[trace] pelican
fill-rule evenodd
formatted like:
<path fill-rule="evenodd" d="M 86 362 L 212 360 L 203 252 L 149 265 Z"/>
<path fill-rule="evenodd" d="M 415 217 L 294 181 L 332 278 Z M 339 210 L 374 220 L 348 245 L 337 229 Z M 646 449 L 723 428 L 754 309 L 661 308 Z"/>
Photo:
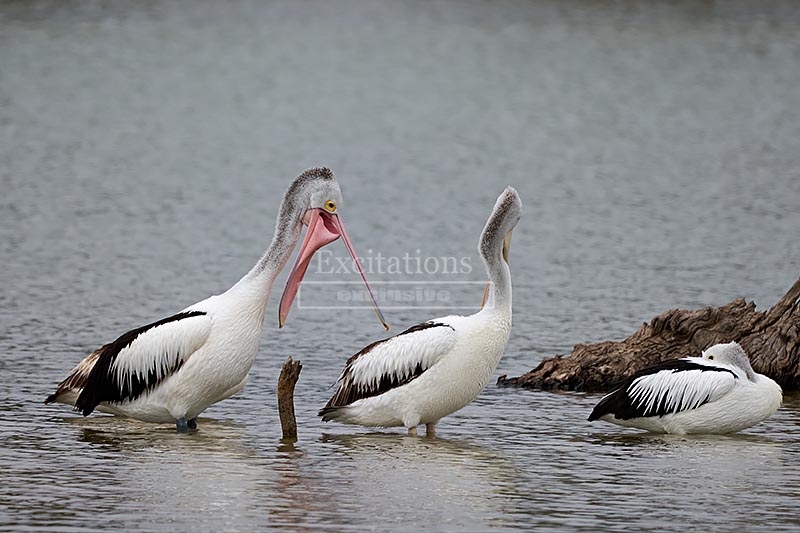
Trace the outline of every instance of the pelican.
<path fill-rule="evenodd" d="M 437 422 L 443 417 L 465 407 L 482 391 L 504 352 L 512 326 L 512 291 L 508 257 L 512 231 L 521 216 L 522 206 L 517 191 L 509 186 L 499 197 L 481 235 L 478 248 L 490 281 L 482 310 L 470 316 L 446 316 L 413 326 L 396 336 L 372 343 L 348 359 L 339 379 L 338 390 L 319 413 L 324 422 L 333 420 L 349 424 L 377 427 L 406 426 L 410 435 L 417 436 L 417 425 L 426 424 L 426 435 L 434 435 Z"/>
<path fill-rule="evenodd" d="M 192 305 L 174 315 L 131 330 L 93 352 L 80 362 L 45 401 L 72 405 L 85 416 L 97 410 L 155 423 L 175 423 L 178 433 L 197 428 L 196 417 L 210 406 L 242 390 L 259 347 L 269 292 L 277 276 L 289 260 L 304 227 L 308 228 L 283 292 L 278 309 L 279 328 L 283 326 L 301 282 L 314 253 L 323 246 L 341 237 L 369 292 L 378 317 L 388 330 L 338 212 L 342 204 L 340 187 L 333 173 L 328 168 L 314 168 L 304 172 L 293 181 L 282 199 L 273 239 L 267 250 L 255 266 L 229 290 Z"/>
<path fill-rule="evenodd" d="M 776 382 L 764 375 L 755 373 L 745 352 L 737 342 L 715 345 L 702 352 L 702 356 L 670 360 L 637 372 L 600 400 L 589 416 L 588 421 L 602 420 L 619 425 L 660 433 L 686 434 L 695 433 L 716 434 L 733 433 L 752 426 L 770 417 L 782 404 L 782 390 Z"/>

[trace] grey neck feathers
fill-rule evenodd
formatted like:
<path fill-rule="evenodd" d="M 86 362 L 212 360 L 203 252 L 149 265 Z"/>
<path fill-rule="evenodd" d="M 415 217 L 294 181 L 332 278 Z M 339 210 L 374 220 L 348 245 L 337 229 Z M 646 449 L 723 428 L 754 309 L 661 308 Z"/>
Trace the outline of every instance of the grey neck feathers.
<path fill-rule="evenodd" d="M 753 382 L 756 380 L 756 374 L 745 352 L 740 348 L 742 360 L 741 360 L 740 364 L 743 368 L 749 380 Z"/>
<path fill-rule="evenodd" d="M 311 189 L 320 182 L 335 182 L 335 178 L 330 169 L 322 167 L 308 169 L 300 175 L 291 183 L 282 200 L 272 242 L 265 253 L 249 273 L 241 281 L 268 279 L 270 284 L 287 263 L 298 240 L 302 229 L 301 221 L 305 213 L 306 200 L 309 196 Z"/>
<path fill-rule="evenodd" d="M 737 343 L 731 343 L 725 350 L 723 353 L 728 358 L 731 363 L 745 371 L 747 378 L 751 381 L 756 381 L 756 374 L 750 363 L 749 358 L 743 348 Z"/>
<path fill-rule="evenodd" d="M 302 210 L 297 204 L 296 195 L 286 195 L 281 204 L 273 238 L 267 250 L 257 263 L 241 281 L 257 281 L 262 280 L 272 282 L 289 260 L 301 233 Z"/>

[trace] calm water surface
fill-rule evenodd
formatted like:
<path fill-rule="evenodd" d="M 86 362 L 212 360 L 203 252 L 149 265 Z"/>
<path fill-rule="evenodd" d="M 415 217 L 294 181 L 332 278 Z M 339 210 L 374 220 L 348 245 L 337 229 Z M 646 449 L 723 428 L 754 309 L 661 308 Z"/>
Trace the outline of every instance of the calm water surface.
<path fill-rule="evenodd" d="M 62 2 L 0 3 L 0 528 L 71 531 L 122 527 L 133 530 L 249 530 L 260 527 L 345 530 L 691 529 L 776 531 L 800 528 L 800 397 L 790 396 L 775 417 L 736 436 L 691 438 L 652 436 L 584 421 L 597 396 L 488 388 L 471 406 L 443 420 L 436 440 L 407 438 L 399 429 L 378 432 L 319 422 L 315 415 L 347 356 L 383 334 L 371 311 L 295 308 L 284 330 L 276 329 L 277 290 L 271 298 L 262 347 L 244 392 L 206 411 L 195 434 L 176 435 L 173 428 L 99 416 L 82 419 L 63 407 L 40 404 L 56 383 L 86 353 L 130 328 L 162 317 L 230 286 L 254 263 L 269 240 L 280 197 L 290 179 L 306 167 L 323 164 L 335 169 L 344 191 L 343 217 L 360 254 L 447 256 L 471 259 L 472 271 L 427 277 L 469 313 L 481 298 L 478 283 L 483 277 L 475 251 L 478 234 L 497 195 L 507 183 L 517 187 L 527 208 L 511 249 L 516 323 L 497 374 L 521 374 L 549 355 L 569 352 L 573 343 L 622 338 L 666 308 L 719 305 L 741 295 L 769 307 L 798 277 L 800 261 L 800 15 L 792 3 L 770 3 L 768 10 L 737 3 L 475 2 L 129 2 Z M 296 394 L 300 439 L 295 445 L 281 443 L 275 405 L 276 375 L 287 354 L 305 363 Z M 393 332 L 446 311 L 386 307 Z M 354 280 L 310 271 L 308 281 Z M 373 272 L 372 281 L 418 280 Z M 342 257 L 345 248 L 336 242 L 328 248 Z"/>

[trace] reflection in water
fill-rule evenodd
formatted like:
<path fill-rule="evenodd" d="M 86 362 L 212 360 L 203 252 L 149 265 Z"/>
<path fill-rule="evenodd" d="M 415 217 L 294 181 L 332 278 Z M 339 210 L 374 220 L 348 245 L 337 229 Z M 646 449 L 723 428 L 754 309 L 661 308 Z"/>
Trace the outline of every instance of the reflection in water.
<path fill-rule="evenodd" d="M 369 516 L 372 523 L 391 530 L 424 527 L 428 521 L 425 516 L 430 513 L 452 526 L 475 526 L 475 516 L 479 516 L 486 526 L 512 525 L 514 514 L 509 507 L 515 496 L 516 470 L 501 454 L 463 441 L 439 439 L 417 439 L 391 434 L 334 435 L 324 434 L 315 445 L 315 455 L 306 454 L 301 445 L 280 444 L 271 466 L 275 475 L 261 507 L 269 512 L 270 524 L 302 530 L 316 530 L 322 524 L 334 527 L 345 527 L 353 522 L 354 516 Z M 441 491 L 443 486 L 450 487 L 447 491 Z"/>
<path fill-rule="evenodd" d="M 342 467 L 348 470 L 348 491 L 333 498 L 334 508 L 346 509 L 354 504 L 349 493 L 358 494 L 358 506 L 363 509 L 372 509 L 376 520 L 390 527 L 420 528 L 429 525 L 418 513 L 428 511 L 437 515 L 442 522 L 452 527 L 480 527 L 475 521 L 477 517 L 486 526 L 514 526 L 514 509 L 519 507 L 515 500 L 519 490 L 517 468 L 505 458 L 502 452 L 485 448 L 467 441 L 448 438 L 417 438 L 391 433 L 370 433 L 353 435 L 338 435 L 324 434 L 321 441 L 330 459 L 345 463 Z M 346 511 L 331 518 L 346 525 L 348 518 Z M 383 502 L 396 501 L 396 506 L 387 507 Z"/>
<path fill-rule="evenodd" d="M 582 438 L 571 439 L 579 446 L 586 446 L 591 453 L 580 453 L 578 462 L 572 466 L 579 471 L 599 470 L 597 474 L 581 488 L 591 494 L 593 503 L 604 502 L 604 506 L 611 511 L 635 516 L 636 529 L 663 529 L 683 520 L 690 520 L 713 523 L 719 507 L 735 505 L 742 513 L 737 518 L 746 529 L 760 523 L 755 517 L 762 502 L 754 503 L 748 491 L 756 487 L 766 488 L 770 481 L 759 477 L 758 472 L 779 470 L 788 448 L 785 443 L 763 435 L 746 434 L 728 435 L 658 435 L 641 432 L 593 433 Z M 784 501 L 779 498 L 763 505 L 772 508 L 787 504 L 791 497 Z M 657 502 L 667 496 L 672 504 L 667 508 Z"/>
<path fill-rule="evenodd" d="M 297 461 L 303 459 L 303 451 L 281 443 L 276 454 L 264 453 L 250 441 L 246 427 L 236 423 L 203 418 L 201 431 L 185 435 L 178 434 L 169 426 L 158 427 L 127 419 L 101 416 L 90 418 L 67 418 L 65 427 L 77 428 L 77 434 L 63 438 L 64 447 L 44 456 L 39 449 L 37 462 L 27 461 L 36 471 L 21 470 L 16 474 L 28 483 L 40 478 L 47 481 L 42 497 L 60 495 L 59 501 L 45 500 L 34 520 L 38 527 L 54 526 L 89 511 L 94 518 L 94 528 L 110 525 L 130 527 L 159 528 L 173 521 L 184 523 L 202 523 L 204 528 L 220 530 L 242 521 L 257 523 L 260 516 L 280 509 L 287 497 L 291 497 L 293 512 L 304 513 L 297 494 L 310 494 L 310 490 L 296 485 L 305 483 L 298 473 Z M 38 443 L 30 441 L 22 444 L 34 448 Z M 295 516 L 277 522 L 289 523 Z M 25 497 L 31 503 L 31 490 Z M 42 509 L 47 509 L 47 515 L 41 516 Z"/>
<path fill-rule="evenodd" d="M 281 474 L 269 467 L 267 459 L 249 442 L 245 427 L 232 422 L 201 418 L 202 430 L 186 435 L 177 434 L 170 426 L 156 427 L 130 420 L 111 417 L 98 417 L 90 419 L 73 419 L 72 423 L 80 427 L 80 441 L 88 445 L 87 454 L 106 457 L 102 465 L 108 468 L 102 491 L 123 492 L 128 495 L 118 511 L 127 511 L 136 517 L 136 523 L 156 525 L 184 514 L 191 520 L 203 521 L 204 527 L 224 529 L 230 516 L 256 518 L 262 506 L 261 495 Z M 88 478 L 97 477 L 98 473 L 94 465 L 91 472 L 85 472 Z"/>
<path fill-rule="evenodd" d="M 156 427 L 130 420 L 111 417 L 67 418 L 68 424 L 79 428 L 78 441 L 84 444 L 84 458 L 70 475 L 87 479 L 103 479 L 101 493 L 126 493 L 125 501 L 117 501 L 115 512 L 139 523 L 156 524 L 178 513 L 188 512 L 207 523 L 224 527 L 226 513 L 241 519 L 267 514 L 271 525 L 312 531 L 322 524 L 345 526 L 357 515 L 369 515 L 387 528 L 424 528 L 427 514 L 434 514 L 451 527 L 475 526 L 476 516 L 485 527 L 512 527 L 518 517 L 522 484 L 517 468 L 501 452 L 461 439 L 437 438 L 411 438 L 401 434 L 379 433 L 348 435 L 323 434 L 310 456 L 302 443 L 280 441 L 271 449 L 249 443 L 245 426 L 203 418 L 200 432 L 178 435 L 170 426 Z M 202 508 L 187 508 L 187 502 L 203 502 Z M 402 493 L 402 502 L 386 506 Z"/>
<path fill-rule="evenodd" d="M 728 435 L 681 435 L 649 433 L 640 431 L 635 433 L 626 433 L 622 434 L 616 433 L 609 434 L 595 433 L 583 439 L 597 444 L 616 445 L 627 447 L 648 446 L 659 448 L 684 447 L 699 449 L 710 446 L 715 448 L 735 446 L 739 443 L 742 447 L 747 447 L 753 444 L 782 446 L 782 443 L 767 436 L 741 433 Z"/>
<path fill-rule="evenodd" d="M 315 517 L 325 509 L 325 500 L 322 488 L 318 482 L 318 477 L 303 467 L 309 461 L 303 450 L 294 443 L 282 440 L 278 446 L 274 464 L 272 466 L 277 476 L 272 489 L 263 495 L 269 500 L 263 502 L 263 508 L 268 510 L 270 524 L 280 527 L 291 528 L 296 531 L 315 531 Z"/>
<path fill-rule="evenodd" d="M 183 450 L 194 450 L 199 453 L 208 452 L 217 452 L 232 453 L 240 444 L 245 432 L 245 426 L 233 421 L 221 421 L 208 418 L 199 419 L 204 425 L 203 430 L 179 435 L 171 425 L 155 425 L 127 418 L 104 415 L 84 418 L 73 417 L 63 418 L 64 422 L 80 428 L 80 440 L 89 444 L 100 445 L 106 449 L 118 452 L 136 452 L 146 449 L 154 448 L 173 449 L 177 446 Z"/>

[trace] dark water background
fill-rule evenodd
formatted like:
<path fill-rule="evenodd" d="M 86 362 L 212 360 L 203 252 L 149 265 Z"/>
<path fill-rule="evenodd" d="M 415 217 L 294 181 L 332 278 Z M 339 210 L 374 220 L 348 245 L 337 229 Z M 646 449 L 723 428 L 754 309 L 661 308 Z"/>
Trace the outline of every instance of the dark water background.
<path fill-rule="evenodd" d="M 459 282 L 483 279 L 474 247 L 494 199 L 507 183 L 517 187 L 527 208 L 511 247 L 515 321 L 509 347 L 496 372 L 515 376 L 576 343 L 623 338 L 667 308 L 718 305 L 742 295 L 768 308 L 800 274 L 800 10 L 793 2 L 229 2 L 51 2 L 0 2 L 0 528 L 71 531 L 122 527 L 134 530 L 248 530 L 269 526 L 313 530 L 515 530 L 519 528 L 797 530 L 800 495 L 800 398 L 791 395 L 775 417 L 735 437 L 656 437 L 584 421 L 596 397 L 488 388 L 472 405 L 441 422 L 439 440 L 409 439 L 397 430 L 375 432 L 319 422 L 315 416 L 346 357 L 382 334 L 370 310 L 295 309 L 285 329 L 276 329 L 277 292 L 272 295 L 260 353 L 244 393 L 207 410 L 198 433 L 180 437 L 173 429 L 104 417 L 78 418 L 66 408 L 39 403 L 71 366 L 93 349 L 131 327 L 160 318 L 230 286 L 254 263 L 269 240 L 281 195 L 290 179 L 308 166 L 330 165 L 342 183 L 349 234 L 361 254 L 471 257 L 473 272 L 427 279 L 449 289 L 455 302 L 475 306 L 481 289 Z M 305 363 L 296 395 L 300 439 L 295 446 L 280 444 L 275 401 L 276 375 L 290 353 Z M 390 308 L 384 309 L 394 331 L 447 312 Z M 398 279 L 374 273 L 374 281 Z"/>

